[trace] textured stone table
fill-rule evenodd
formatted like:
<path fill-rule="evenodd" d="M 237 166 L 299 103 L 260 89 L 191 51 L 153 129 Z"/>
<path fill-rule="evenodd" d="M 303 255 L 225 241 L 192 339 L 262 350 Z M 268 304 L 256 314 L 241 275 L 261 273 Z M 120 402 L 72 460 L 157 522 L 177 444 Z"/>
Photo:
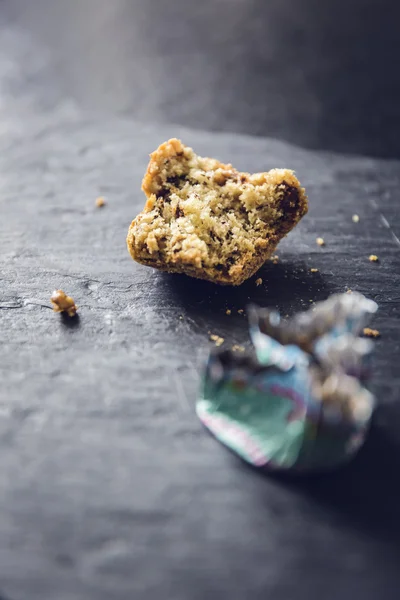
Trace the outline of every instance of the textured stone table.
<path fill-rule="evenodd" d="M 168 599 L 172 600 L 298 598 L 388 600 L 398 598 L 399 532 L 400 407 L 399 400 L 400 221 L 397 215 L 400 163 L 305 151 L 278 141 L 225 134 L 206 134 L 171 126 L 143 126 L 129 120 L 100 119 L 63 111 L 53 114 L 3 122 L 0 143 L 0 377 L 0 592 L 6 600 Z M 250 301 L 279 308 L 287 315 L 331 294 L 351 288 L 365 293 L 380 304 L 374 325 L 382 334 L 376 342 L 373 388 L 380 401 L 368 443 L 349 467 L 331 475 L 294 482 L 260 475 L 220 446 L 202 428 L 193 413 L 200 367 L 209 347 L 208 330 L 224 337 L 228 345 L 247 342 L 246 318 L 236 312 Z M 202 154 L 211 154 L 244 170 L 262 170 L 276 166 L 294 167 L 309 193 L 310 213 L 279 248 L 279 264 L 269 264 L 259 272 L 264 284 L 257 288 L 254 278 L 238 289 L 224 288 L 180 276 L 168 276 L 133 263 L 126 250 L 125 237 L 129 223 L 144 203 L 140 185 L 148 154 L 161 141 L 176 134 Z M 66 321 L 51 311 L 49 300 L 53 288 L 64 288 L 79 304 L 79 321 Z M 94 208 L 97 195 L 108 198 L 104 209 Z M 325 238 L 325 248 L 315 245 L 317 235 Z M 368 262 L 370 253 L 379 255 L 379 263 Z M 351 217 L 356 213 L 361 219 L 356 225 Z"/>

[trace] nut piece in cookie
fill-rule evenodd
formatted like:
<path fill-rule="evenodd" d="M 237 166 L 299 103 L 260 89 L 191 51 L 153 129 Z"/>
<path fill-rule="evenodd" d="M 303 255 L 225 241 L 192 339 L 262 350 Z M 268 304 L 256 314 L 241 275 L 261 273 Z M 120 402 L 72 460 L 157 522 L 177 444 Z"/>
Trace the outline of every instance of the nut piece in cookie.
<path fill-rule="evenodd" d="M 222 284 L 239 285 L 254 274 L 273 253 L 278 243 L 296 224 L 307 211 L 308 207 L 306 194 L 292 171 L 285 169 L 274 169 L 268 172 L 252 174 L 239 172 L 230 165 L 224 164 L 215 159 L 199 157 L 178 139 L 172 139 L 162 144 L 152 155 L 142 185 L 147 201 L 143 210 L 132 223 L 128 232 L 127 245 L 132 258 L 140 263 L 166 271 L 180 273 Z"/>
<path fill-rule="evenodd" d="M 76 314 L 78 308 L 75 303 L 71 296 L 67 296 L 63 290 L 55 290 L 52 295 L 50 299 L 53 305 L 53 310 L 56 312 L 65 312 L 70 317 L 74 317 Z"/>

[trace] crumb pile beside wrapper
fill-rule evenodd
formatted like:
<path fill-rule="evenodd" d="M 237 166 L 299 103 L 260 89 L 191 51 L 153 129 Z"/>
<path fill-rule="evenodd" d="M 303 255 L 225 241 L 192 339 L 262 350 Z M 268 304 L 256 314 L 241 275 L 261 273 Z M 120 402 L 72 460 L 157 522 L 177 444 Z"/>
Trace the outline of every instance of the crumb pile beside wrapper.
<path fill-rule="evenodd" d="M 248 309 L 252 350 L 244 354 L 221 349 L 213 350 L 208 360 L 197 405 L 197 414 L 206 427 L 224 444 L 251 464 L 276 469 L 306 471 L 333 467 L 345 462 L 357 451 L 364 441 L 375 403 L 374 398 L 365 386 L 369 373 L 369 356 L 374 342 L 358 337 L 369 318 L 377 309 L 376 303 L 357 293 L 334 295 L 311 310 L 298 314 L 288 321 L 281 320 L 278 312 L 252 306 Z"/>

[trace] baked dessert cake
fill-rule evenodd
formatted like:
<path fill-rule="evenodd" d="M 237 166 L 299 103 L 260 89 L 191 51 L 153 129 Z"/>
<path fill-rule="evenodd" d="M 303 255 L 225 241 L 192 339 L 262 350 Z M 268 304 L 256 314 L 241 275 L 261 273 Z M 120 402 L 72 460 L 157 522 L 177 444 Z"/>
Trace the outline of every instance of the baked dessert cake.
<path fill-rule="evenodd" d="M 296 224 L 307 211 L 308 207 L 305 191 L 292 171 L 285 169 L 274 169 L 268 172 L 252 174 L 237 171 L 229 164 L 224 164 L 215 159 L 201 157 L 177 139 L 170 139 L 153 152 L 141 186 L 148 199 L 143 210 L 134 220 L 129 228 L 127 243 L 130 254 L 139 263 L 169 272 L 182 273 L 221 284 L 239 285 L 256 272 L 271 255 L 279 242 Z"/>

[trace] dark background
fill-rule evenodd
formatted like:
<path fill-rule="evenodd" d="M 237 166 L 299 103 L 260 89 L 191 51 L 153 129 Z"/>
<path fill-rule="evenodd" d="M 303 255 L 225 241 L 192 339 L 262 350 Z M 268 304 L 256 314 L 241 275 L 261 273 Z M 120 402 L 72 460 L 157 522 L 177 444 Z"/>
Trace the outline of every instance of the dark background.
<path fill-rule="evenodd" d="M 7 76 L 2 88 L 20 99 L 29 97 L 36 105 L 46 108 L 69 99 L 90 111 L 126 114 L 142 120 L 174 122 L 202 129 L 228 131 L 276 137 L 302 146 L 388 157 L 400 157 L 400 98 L 399 67 L 400 43 L 397 2 L 390 0 L 204 0 L 200 2 L 185 0 L 33 0 L 2 0 L 0 16 L 3 24 L 0 46 L 3 65 Z M 10 59 L 17 64 L 17 72 L 10 72 Z"/>
<path fill-rule="evenodd" d="M 396 1 L 326 0 L 185 0 L 0 0 L 0 600 L 157 600 L 250 599 L 398 600 L 400 553 L 400 406 L 399 402 L 400 224 L 399 212 L 400 156 L 399 18 Z M 250 300 L 292 314 L 333 293 L 355 289 L 376 300 L 380 307 L 373 324 L 382 334 L 375 344 L 372 389 L 379 401 L 367 442 L 353 463 L 337 472 L 299 480 L 271 477 L 252 470 L 218 444 L 202 428 L 193 412 L 201 369 L 209 348 L 208 331 L 224 336 L 226 345 L 248 343 L 246 318 L 238 313 Z M 125 248 L 128 223 L 144 206 L 140 185 L 150 150 L 175 135 L 204 155 L 213 155 L 244 170 L 259 171 L 278 166 L 294 168 L 309 194 L 310 212 L 278 248 L 279 262 L 262 267 L 262 287 L 253 278 L 238 289 L 222 288 L 187 278 L 164 275 L 133 263 Z M 64 288 L 78 303 L 80 317 L 72 322 L 53 313 L 48 299 L 55 288 Z M 107 205 L 100 211 L 93 206 L 97 195 L 106 195 Z M 378 264 L 367 261 L 370 253 L 380 256 Z M 319 235 L 326 240 L 322 249 L 314 241 Z"/>

